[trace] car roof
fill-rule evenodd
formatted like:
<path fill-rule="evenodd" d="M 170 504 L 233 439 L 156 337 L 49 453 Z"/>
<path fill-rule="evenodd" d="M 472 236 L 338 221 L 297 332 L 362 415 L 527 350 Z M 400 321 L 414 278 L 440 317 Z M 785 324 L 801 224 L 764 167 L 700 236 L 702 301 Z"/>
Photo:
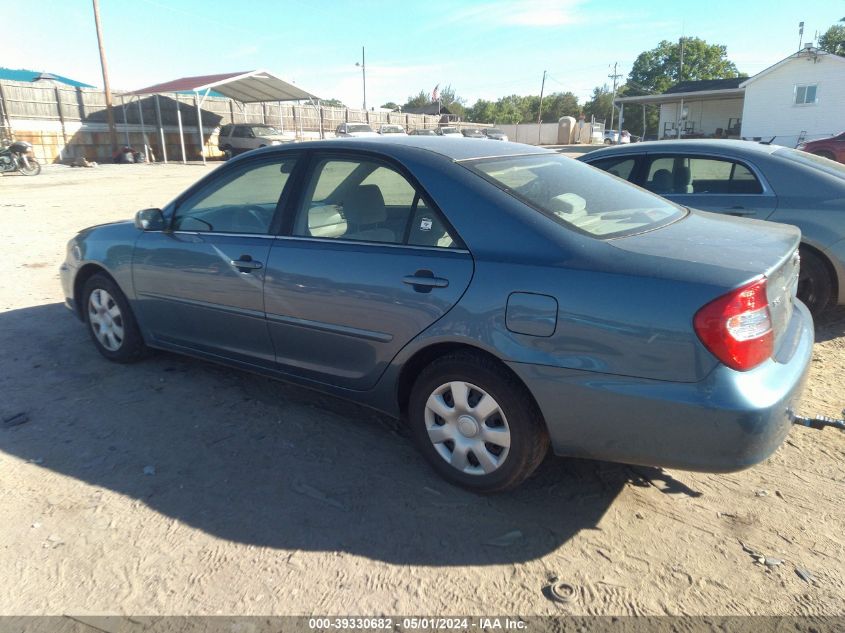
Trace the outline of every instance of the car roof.
<path fill-rule="evenodd" d="M 771 154 L 781 148 L 781 146 L 750 141 L 726 139 L 697 139 L 693 140 L 669 140 L 651 141 L 608 147 L 591 151 L 579 158 L 586 161 L 606 157 L 625 154 L 658 153 L 668 152 L 672 153 L 685 152 L 710 152 L 723 153 L 741 156 L 754 156 Z"/>
<path fill-rule="evenodd" d="M 367 150 L 390 154 L 395 150 L 411 149 L 422 150 L 438 154 L 454 161 L 460 161 L 481 158 L 537 154 L 556 154 L 556 151 L 519 143 L 507 142 L 491 143 L 485 139 L 453 138 L 409 135 L 395 137 L 361 137 L 352 139 L 340 138 L 298 143 L 294 145 L 268 147 L 261 151 L 270 151 L 283 147 L 288 149 L 297 148 Z"/>

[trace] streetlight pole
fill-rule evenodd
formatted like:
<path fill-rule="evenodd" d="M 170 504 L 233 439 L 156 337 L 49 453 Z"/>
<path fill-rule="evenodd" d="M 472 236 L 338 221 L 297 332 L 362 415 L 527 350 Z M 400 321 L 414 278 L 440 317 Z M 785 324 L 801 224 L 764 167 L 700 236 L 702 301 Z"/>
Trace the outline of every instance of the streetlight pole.
<path fill-rule="evenodd" d="M 107 114 L 107 118 L 110 134 L 111 150 L 113 155 L 117 150 L 117 136 L 112 105 L 112 97 L 110 87 L 101 26 L 98 0 L 92 0 L 97 35 L 104 87 Z"/>
<path fill-rule="evenodd" d="M 362 70 L 363 90 L 363 108 L 366 112 L 367 107 L 366 104 L 366 78 L 365 55 L 365 47 L 362 46 L 362 59 L 360 63 L 356 62 L 356 66 L 360 66 Z"/>

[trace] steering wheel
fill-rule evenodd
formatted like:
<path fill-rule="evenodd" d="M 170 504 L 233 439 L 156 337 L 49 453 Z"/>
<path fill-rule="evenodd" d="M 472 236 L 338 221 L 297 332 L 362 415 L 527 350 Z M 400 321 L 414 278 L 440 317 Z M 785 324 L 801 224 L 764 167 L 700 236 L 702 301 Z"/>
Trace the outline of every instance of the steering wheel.
<path fill-rule="evenodd" d="M 241 211 L 244 212 L 244 219 L 249 220 L 247 223 L 256 228 L 261 232 L 266 232 L 268 228 L 266 219 L 263 216 L 266 210 L 256 204 L 251 204 L 241 208 Z"/>

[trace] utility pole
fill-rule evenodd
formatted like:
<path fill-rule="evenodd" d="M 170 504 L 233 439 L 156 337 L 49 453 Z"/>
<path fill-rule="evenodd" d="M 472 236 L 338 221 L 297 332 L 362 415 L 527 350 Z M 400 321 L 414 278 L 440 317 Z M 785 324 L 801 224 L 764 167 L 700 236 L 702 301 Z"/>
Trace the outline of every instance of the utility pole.
<path fill-rule="evenodd" d="M 678 113 L 677 139 L 680 139 L 685 125 L 685 117 L 683 116 L 684 100 L 682 96 L 680 103 L 680 107 Z M 682 35 L 679 42 L 680 46 L 680 59 L 678 77 L 678 81 L 679 83 L 683 81 L 683 74 L 684 52 L 685 38 L 682 31 Z"/>
<path fill-rule="evenodd" d="M 540 97 L 538 111 L 538 117 L 537 121 L 538 125 L 538 146 L 541 142 L 541 124 L 542 108 L 544 92 L 544 86 L 547 72 L 548 71 L 544 70 L 543 75 L 541 86 Z"/>
<path fill-rule="evenodd" d="M 613 67 L 613 73 L 607 76 L 613 81 L 611 108 L 611 118 L 610 125 L 608 129 L 613 130 L 613 126 L 615 111 L 615 106 L 614 104 L 617 91 L 617 85 L 618 79 L 622 77 L 617 71 L 618 62 L 614 62 Z"/>
<path fill-rule="evenodd" d="M 363 88 L 363 108 L 366 112 L 367 108 L 366 103 L 366 81 L 365 58 L 365 48 L 366 47 L 362 46 L 362 59 L 360 63 L 356 62 L 356 66 L 360 66 L 362 70 Z"/>
<path fill-rule="evenodd" d="M 109 129 L 112 155 L 117 151 L 117 135 L 112 104 L 112 97 L 110 87 L 107 64 L 104 47 L 102 31 L 99 12 L 99 7 L 98 0 L 92 0 L 98 43 L 104 86 L 104 91 L 106 104 L 107 118 Z"/>

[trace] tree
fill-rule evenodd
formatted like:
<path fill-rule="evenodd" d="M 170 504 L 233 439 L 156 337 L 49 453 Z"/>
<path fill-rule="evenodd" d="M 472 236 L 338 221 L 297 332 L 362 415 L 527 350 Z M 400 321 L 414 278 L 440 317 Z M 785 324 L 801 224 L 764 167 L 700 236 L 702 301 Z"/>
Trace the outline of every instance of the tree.
<path fill-rule="evenodd" d="M 558 92 L 550 94 L 543 99 L 542 116 L 542 122 L 557 122 L 561 117 L 568 116 L 577 117 L 580 111 L 580 108 L 577 97 L 571 92 Z M 532 119 L 536 122 L 536 116 Z"/>
<path fill-rule="evenodd" d="M 423 90 L 422 90 L 415 96 L 409 96 L 405 104 L 402 106 L 403 110 L 410 108 L 417 108 L 422 107 L 431 103 L 430 95 Z"/>
<path fill-rule="evenodd" d="M 610 88 L 606 85 L 594 88 L 591 99 L 584 104 L 584 111 L 585 117 L 588 121 L 593 117 L 599 121 L 606 121 L 609 123 L 611 116 L 612 92 Z"/>
<path fill-rule="evenodd" d="M 501 98 L 495 102 L 479 100 L 472 106 L 466 109 L 466 117 L 468 121 L 483 123 L 521 123 L 536 122 L 539 110 L 540 99 L 538 95 L 521 96 L 516 94 Z M 577 116 L 580 109 L 576 96 L 572 92 L 550 94 L 543 98 L 542 122 L 556 122 L 563 116 Z"/>
<path fill-rule="evenodd" d="M 741 76 L 734 63 L 727 59 L 726 46 L 717 44 L 709 44 L 700 38 L 686 37 L 682 39 L 684 52 L 683 70 L 680 66 L 681 43 L 677 42 L 661 41 L 656 48 L 642 53 L 636 58 L 628 78 L 629 87 L 633 89 L 629 94 L 663 93 L 674 84 L 680 81 L 732 78 Z"/>
<path fill-rule="evenodd" d="M 339 100 L 335 98 L 330 99 L 326 99 L 320 100 L 320 104 L 324 106 L 331 107 L 345 107 L 345 105 Z"/>
<path fill-rule="evenodd" d="M 392 110 L 396 110 L 400 108 L 401 107 L 397 104 L 391 101 L 381 105 L 381 108 Z"/>
<path fill-rule="evenodd" d="M 841 56 L 845 56 L 845 26 L 841 25 L 832 25 L 819 39 L 819 48 L 829 53 Z"/>

